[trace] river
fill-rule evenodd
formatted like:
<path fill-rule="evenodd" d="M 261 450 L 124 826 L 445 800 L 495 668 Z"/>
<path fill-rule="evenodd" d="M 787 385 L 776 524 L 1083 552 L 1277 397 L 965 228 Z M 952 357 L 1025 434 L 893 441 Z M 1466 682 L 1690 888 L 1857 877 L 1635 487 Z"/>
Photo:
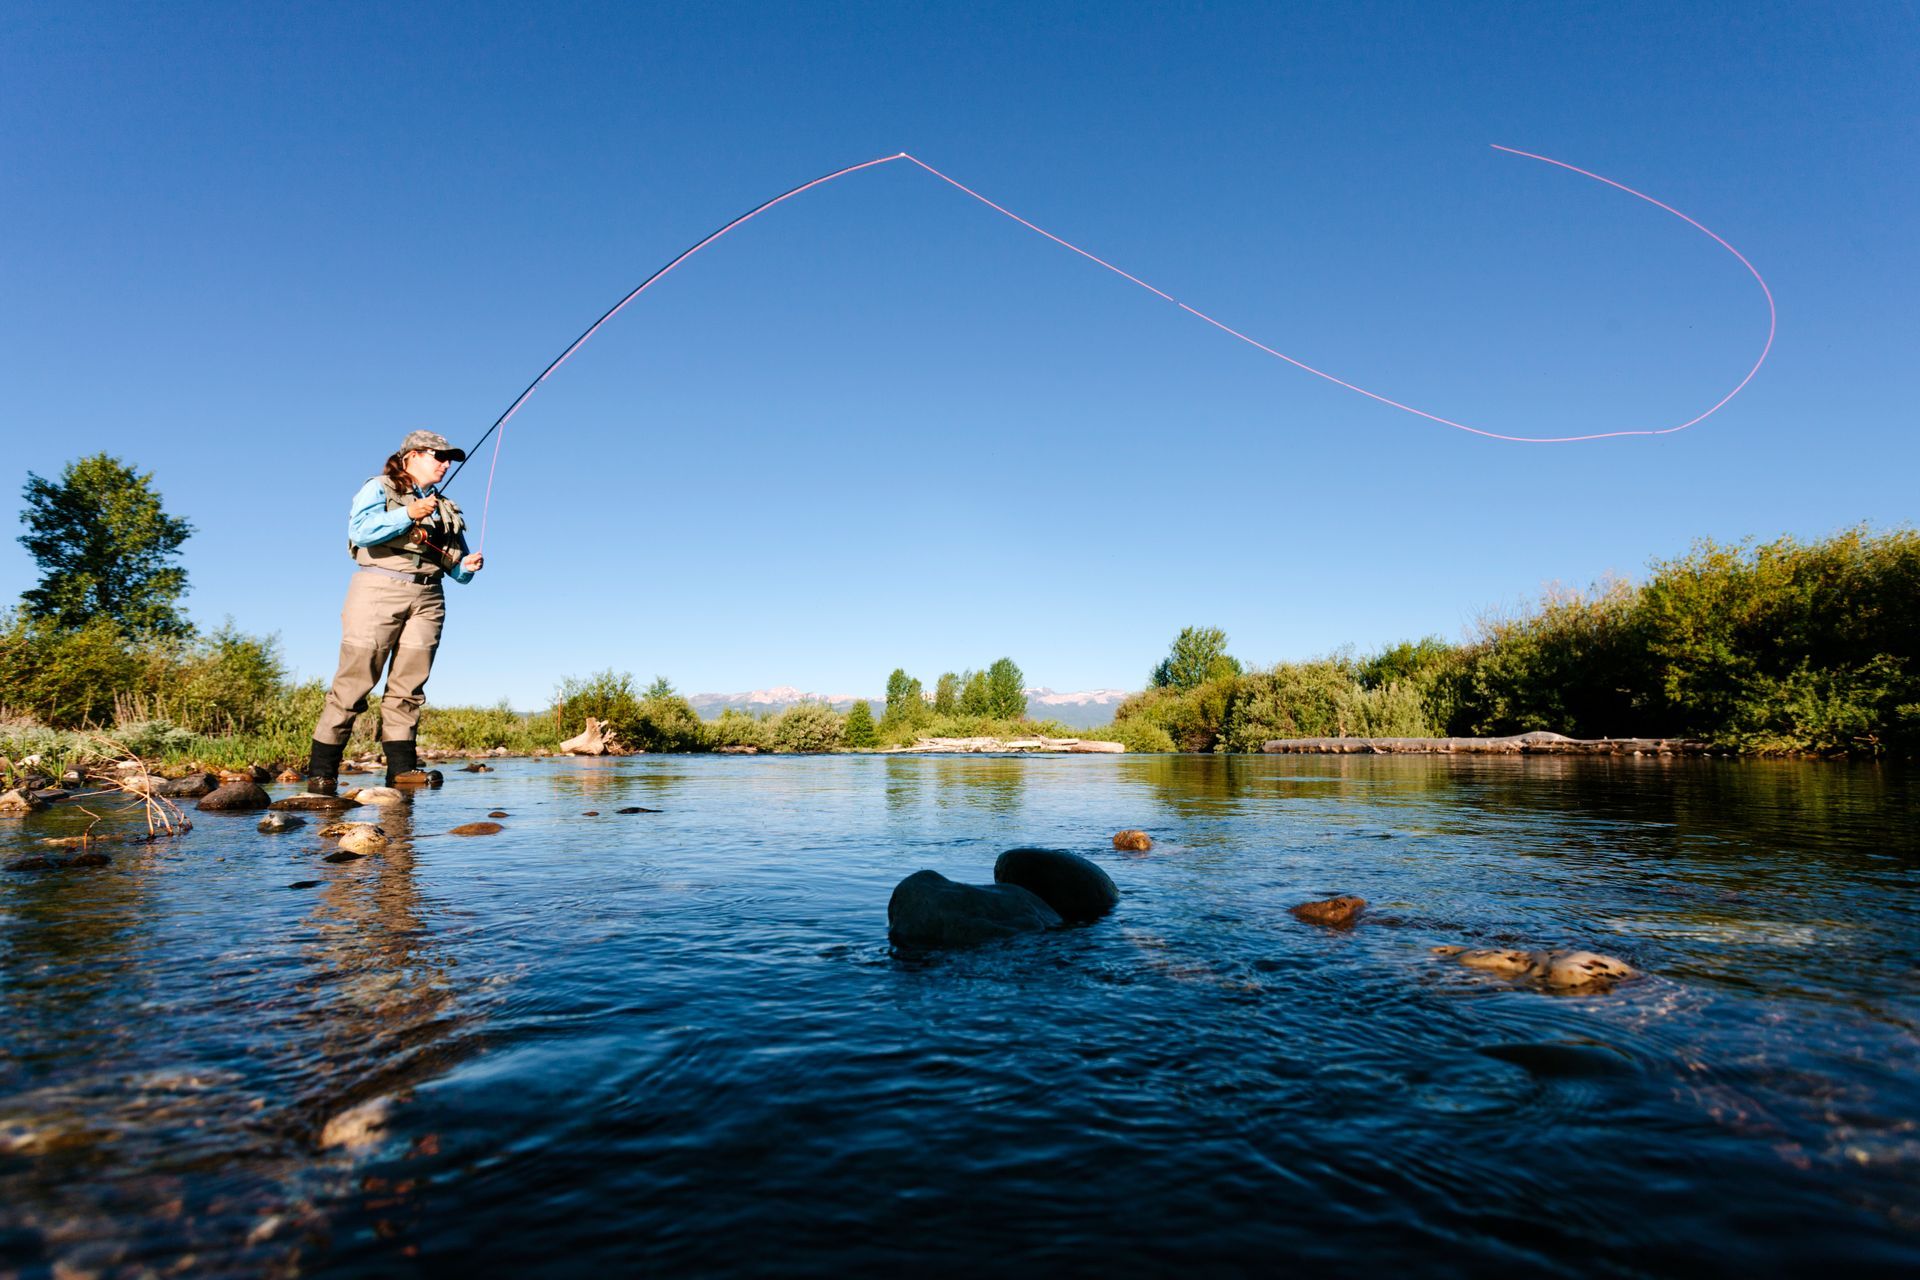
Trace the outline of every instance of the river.
<path fill-rule="evenodd" d="M 256 815 L 202 813 L 184 840 L 116 851 L 111 867 L 0 875 L 0 1271 L 24 1275 L 855 1274 L 1274 1274 L 1389 1268 L 1407 1276 L 1920 1273 L 1920 808 L 1910 776 L 1878 765 L 1707 760 L 1400 757 L 932 757 L 862 756 L 504 761 L 373 815 L 395 840 L 386 853 L 337 863 L 315 829 L 259 834 Z M 888 893 L 917 868 L 988 882 L 997 853 L 1018 844 L 1063 847 L 1096 859 L 1122 889 L 1104 921 L 960 951 L 897 953 L 885 937 Z M 1603 995 L 1548 995 L 1436 956 L 1442 945 L 1587 948 L 1624 958 L 1646 975 Z M 1286 907 L 1337 892 L 1365 896 L 1370 910 L 1350 932 L 1297 923 Z M 0 857 L 86 821 L 65 807 L 0 825 Z M 1153 834 L 1152 851 L 1116 853 L 1109 837 L 1130 826 Z M 446 834 L 496 809 L 504 831 L 474 838 Z"/>

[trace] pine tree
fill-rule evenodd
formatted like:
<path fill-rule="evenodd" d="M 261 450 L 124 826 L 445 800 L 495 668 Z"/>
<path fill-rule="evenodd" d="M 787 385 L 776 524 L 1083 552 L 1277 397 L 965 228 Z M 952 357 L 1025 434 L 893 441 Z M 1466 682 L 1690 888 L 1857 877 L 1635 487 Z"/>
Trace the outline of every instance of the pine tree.
<path fill-rule="evenodd" d="M 869 748 L 879 745 L 879 736 L 876 729 L 870 703 L 864 699 L 855 702 L 847 715 L 843 731 L 844 744 L 851 748 Z"/>

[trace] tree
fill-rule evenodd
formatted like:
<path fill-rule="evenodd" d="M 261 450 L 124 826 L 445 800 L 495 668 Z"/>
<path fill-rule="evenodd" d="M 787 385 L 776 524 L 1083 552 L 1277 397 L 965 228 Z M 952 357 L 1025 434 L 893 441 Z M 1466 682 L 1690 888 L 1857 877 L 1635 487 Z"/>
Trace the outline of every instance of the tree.
<path fill-rule="evenodd" d="M 651 700 L 671 699 L 677 695 L 674 687 L 668 678 L 657 675 L 642 695 L 644 699 Z"/>
<path fill-rule="evenodd" d="M 988 714 L 996 719 L 1015 720 L 1024 717 L 1026 710 L 1026 700 L 1023 672 L 1009 657 L 1002 657 L 991 664 L 986 674 L 988 697 Z"/>
<path fill-rule="evenodd" d="M 870 704 L 866 699 L 855 702 L 847 715 L 843 730 L 843 738 L 845 745 L 851 748 L 870 748 L 878 745 L 879 741 Z"/>
<path fill-rule="evenodd" d="M 939 716 L 949 716 L 957 713 L 961 684 L 959 676 L 952 672 L 945 672 L 938 679 L 933 704 L 933 712 Z"/>
<path fill-rule="evenodd" d="M 921 682 L 916 678 L 910 677 L 902 668 L 896 668 L 887 680 L 886 703 L 881 724 L 890 727 L 897 725 L 919 725 L 926 722 L 928 715 Z"/>
<path fill-rule="evenodd" d="M 141 475 L 117 459 L 102 452 L 66 465 L 57 484 L 29 471 L 22 520 L 31 531 L 18 539 L 41 567 L 40 584 L 21 595 L 31 614 L 69 629 L 103 618 L 130 632 L 183 637 L 193 629 L 176 604 L 187 588 L 186 570 L 170 562 L 193 529 L 188 522 L 166 515 L 150 485 L 152 474 Z"/>
<path fill-rule="evenodd" d="M 989 714 L 991 698 L 986 672 L 969 670 L 960 676 L 961 688 L 958 700 L 958 709 L 961 715 L 984 716 Z"/>
<path fill-rule="evenodd" d="M 1226 653 L 1227 635 L 1218 628 L 1189 626 L 1183 629 L 1172 643 L 1168 655 L 1153 670 L 1150 681 L 1153 687 L 1189 690 L 1209 681 L 1239 676 L 1243 669 L 1239 661 Z"/>

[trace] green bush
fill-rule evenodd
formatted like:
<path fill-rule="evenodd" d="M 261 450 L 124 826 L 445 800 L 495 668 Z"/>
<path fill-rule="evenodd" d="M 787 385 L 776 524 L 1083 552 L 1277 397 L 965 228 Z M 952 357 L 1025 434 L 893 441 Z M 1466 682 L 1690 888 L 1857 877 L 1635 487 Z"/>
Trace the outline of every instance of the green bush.
<path fill-rule="evenodd" d="M 583 732 L 587 717 L 593 717 L 604 725 L 615 724 L 638 714 L 639 701 L 631 674 L 608 669 L 581 679 L 566 677 L 555 691 L 553 713 L 559 735 L 563 740 Z"/>
<path fill-rule="evenodd" d="M 1088 731 L 1081 736 L 1094 740 L 1116 741 L 1121 743 L 1129 753 L 1170 753 L 1177 749 L 1173 740 L 1167 732 L 1143 717 L 1134 717 L 1100 729 Z"/>
<path fill-rule="evenodd" d="M 756 717 L 736 708 L 726 708 L 716 720 L 707 723 L 704 728 L 709 749 L 750 747 L 760 750 L 774 750 L 769 719 Z"/>
<path fill-rule="evenodd" d="M 54 623 L 30 617 L 24 609 L 17 609 L 0 635 L 0 706 L 10 715 L 24 715 L 44 725 L 61 728 L 112 724 L 117 701 L 142 689 L 147 668 L 138 649 L 110 620 L 98 620 L 76 628 L 62 628 Z"/>
<path fill-rule="evenodd" d="M 623 745 L 636 750 L 651 752 L 698 752 L 710 749 L 710 739 L 706 727 L 688 701 L 676 695 L 656 696 L 641 698 L 630 715 L 613 717 L 611 724 Z"/>
<path fill-rule="evenodd" d="M 843 720 L 828 704 L 812 701 L 803 701 L 786 708 L 769 722 L 770 739 L 775 750 L 786 752 L 829 752 L 842 744 L 843 734 Z"/>

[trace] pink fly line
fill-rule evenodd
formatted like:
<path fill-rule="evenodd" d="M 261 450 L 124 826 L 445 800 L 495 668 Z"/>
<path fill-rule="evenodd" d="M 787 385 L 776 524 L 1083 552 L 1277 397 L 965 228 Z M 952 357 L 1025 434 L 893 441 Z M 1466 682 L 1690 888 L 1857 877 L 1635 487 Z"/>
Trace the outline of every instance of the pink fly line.
<path fill-rule="evenodd" d="M 1673 426 L 1554 436 L 1510 435 L 1473 426 L 1409 405 L 1325 371 L 1263 343 L 1006 208 L 908 152 L 902 152 L 849 166 L 794 188 L 737 217 L 678 255 L 619 301 L 553 361 L 495 422 L 493 430 L 499 431 L 489 469 L 486 504 L 483 508 L 480 545 L 484 549 L 487 514 L 505 423 L 553 372 L 627 305 L 687 259 L 741 225 L 783 201 L 846 175 L 904 159 L 1009 219 L 1109 271 L 1263 353 L 1359 395 L 1438 424 L 1494 440 L 1518 443 L 1571 443 L 1623 437 L 1668 435 L 1693 427 L 1721 409 L 1746 387 L 1769 356 L 1777 330 L 1777 310 L 1772 292 L 1754 265 L 1730 243 L 1695 219 L 1652 196 L 1607 177 L 1554 158 L 1491 143 L 1496 151 L 1552 165 L 1620 190 L 1673 215 L 1713 240 L 1741 263 L 1760 288 L 1768 310 L 1768 332 L 1756 359 L 1740 380 L 1718 400 L 1694 416 Z"/>

